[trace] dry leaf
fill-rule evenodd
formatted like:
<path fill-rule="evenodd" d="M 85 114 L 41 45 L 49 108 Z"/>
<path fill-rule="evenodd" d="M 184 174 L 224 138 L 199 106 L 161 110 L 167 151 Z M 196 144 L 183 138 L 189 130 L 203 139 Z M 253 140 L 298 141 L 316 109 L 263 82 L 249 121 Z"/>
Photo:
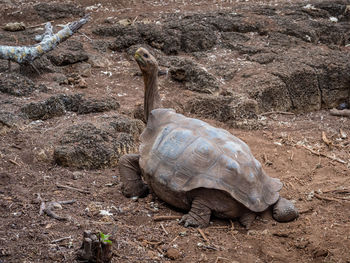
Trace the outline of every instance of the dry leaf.
<path fill-rule="evenodd" d="M 331 142 L 327 137 L 325 132 L 322 132 L 322 138 L 323 142 L 324 142 L 329 146 L 333 145 L 332 144 L 332 140 Z"/>

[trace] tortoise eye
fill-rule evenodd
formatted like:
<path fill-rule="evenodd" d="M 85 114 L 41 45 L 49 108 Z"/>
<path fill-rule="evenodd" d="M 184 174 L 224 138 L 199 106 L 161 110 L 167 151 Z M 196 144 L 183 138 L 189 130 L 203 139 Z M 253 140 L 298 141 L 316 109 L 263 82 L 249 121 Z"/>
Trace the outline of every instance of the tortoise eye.
<path fill-rule="evenodd" d="M 143 57 L 148 58 L 149 57 L 148 54 L 145 53 L 144 55 L 143 53 Z"/>

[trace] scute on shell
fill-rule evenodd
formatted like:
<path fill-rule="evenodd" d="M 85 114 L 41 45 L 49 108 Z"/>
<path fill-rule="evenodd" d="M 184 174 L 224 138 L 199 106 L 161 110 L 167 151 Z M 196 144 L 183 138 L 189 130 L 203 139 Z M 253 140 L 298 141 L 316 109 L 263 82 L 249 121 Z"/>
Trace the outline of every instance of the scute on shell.
<path fill-rule="evenodd" d="M 166 187 L 171 192 L 186 192 L 198 188 L 218 189 L 227 192 L 235 199 L 254 212 L 262 212 L 277 201 L 282 184 L 279 179 L 269 177 L 264 172 L 259 162 L 255 159 L 247 145 L 242 141 L 225 130 L 214 127 L 202 121 L 184 116 L 171 109 L 156 109 L 151 112 L 146 129 L 141 136 L 140 155 L 140 165 L 143 171 L 149 175 L 153 185 L 162 183 L 162 188 Z"/>

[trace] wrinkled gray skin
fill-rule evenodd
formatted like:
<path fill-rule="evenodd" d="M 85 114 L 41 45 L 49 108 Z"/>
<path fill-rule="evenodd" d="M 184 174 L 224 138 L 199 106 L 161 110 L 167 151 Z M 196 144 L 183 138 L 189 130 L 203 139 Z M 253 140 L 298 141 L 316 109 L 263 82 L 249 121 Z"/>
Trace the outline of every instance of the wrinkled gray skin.
<path fill-rule="evenodd" d="M 260 164 L 252 155 L 248 146 L 243 142 L 226 131 L 215 128 L 206 123 L 199 120 L 188 118 L 169 109 L 162 109 L 157 85 L 158 65 L 156 59 L 146 50 L 140 47 L 135 54 L 135 58 L 143 74 L 145 86 L 145 117 L 147 121 L 147 127 L 141 136 L 140 154 L 129 154 L 122 157 L 119 162 L 119 170 L 123 194 L 128 197 L 143 197 L 150 191 L 169 204 L 189 212 L 183 216 L 180 222 L 185 226 L 204 227 L 208 225 L 211 215 L 221 218 L 237 219 L 248 229 L 258 213 L 271 209 L 274 219 L 280 222 L 286 222 L 297 218 L 298 212 L 292 202 L 279 196 L 279 192 L 282 187 L 281 182 L 277 179 L 267 176 L 262 169 Z"/>

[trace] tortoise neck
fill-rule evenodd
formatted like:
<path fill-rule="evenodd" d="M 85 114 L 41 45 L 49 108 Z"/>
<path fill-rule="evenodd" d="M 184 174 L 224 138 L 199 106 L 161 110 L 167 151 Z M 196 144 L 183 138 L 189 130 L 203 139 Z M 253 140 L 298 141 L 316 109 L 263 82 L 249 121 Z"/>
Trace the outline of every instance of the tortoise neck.
<path fill-rule="evenodd" d="M 143 73 L 145 89 L 144 92 L 144 115 L 146 122 L 148 121 L 148 117 L 151 111 L 154 109 L 162 107 L 160 98 L 158 90 L 158 68 L 156 68 L 153 72 L 149 73 Z"/>

